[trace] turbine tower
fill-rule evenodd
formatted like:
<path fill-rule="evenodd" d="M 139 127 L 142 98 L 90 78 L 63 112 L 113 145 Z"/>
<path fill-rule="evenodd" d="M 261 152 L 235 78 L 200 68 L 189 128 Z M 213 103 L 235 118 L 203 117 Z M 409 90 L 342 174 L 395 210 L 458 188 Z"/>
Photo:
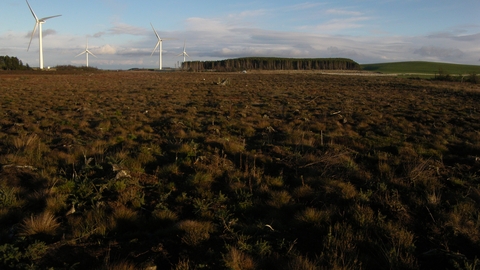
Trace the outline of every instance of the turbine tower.
<path fill-rule="evenodd" d="M 152 52 L 151 56 L 152 56 L 157 48 L 158 46 L 159 48 L 159 69 L 162 70 L 162 52 L 163 54 L 162 45 L 162 41 L 165 40 L 169 40 L 167 39 L 161 39 L 157 32 L 154 28 L 152 24 L 153 23 L 150 23 L 153 30 L 158 40 L 156 45 L 153 51 Z"/>
<path fill-rule="evenodd" d="M 185 39 L 184 41 L 183 52 L 176 56 L 183 56 L 183 62 L 187 61 L 186 60 L 186 57 L 190 57 L 189 56 L 186 52 Z"/>
<path fill-rule="evenodd" d="M 31 7 L 28 2 L 28 0 L 26 0 L 28 6 L 32 14 L 36 21 L 31 37 L 27 51 L 28 51 L 31 44 L 31 42 L 35 33 L 38 27 L 39 33 L 39 68 L 43 70 L 43 50 L 42 31 L 42 24 L 47 20 L 52 18 L 61 16 L 62 15 L 58 15 L 46 17 L 39 19 L 38 18 Z"/>
<path fill-rule="evenodd" d="M 88 62 L 89 54 L 95 57 L 96 57 L 90 50 L 89 52 L 88 45 L 88 39 L 87 37 L 86 45 L 86 49 L 81 53 L 75 56 L 76 57 L 77 57 L 83 54 L 86 54 L 86 67 L 90 66 L 89 65 L 89 60 Z"/>

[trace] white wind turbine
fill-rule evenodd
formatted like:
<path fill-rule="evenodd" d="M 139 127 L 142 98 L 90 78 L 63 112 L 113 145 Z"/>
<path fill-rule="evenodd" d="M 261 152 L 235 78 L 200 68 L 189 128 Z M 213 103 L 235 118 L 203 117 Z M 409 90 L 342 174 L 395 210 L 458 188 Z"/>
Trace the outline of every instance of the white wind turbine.
<path fill-rule="evenodd" d="M 162 45 L 162 41 L 165 40 L 169 40 L 167 39 L 161 39 L 157 32 L 154 28 L 152 24 L 150 23 L 153 30 L 158 40 L 156 45 L 153 51 L 152 52 L 151 56 L 152 56 L 157 48 L 158 46 L 159 48 L 159 69 L 162 70 L 162 52 L 163 54 Z"/>
<path fill-rule="evenodd" d="M 89 60 L 88 62 L 89 54 L 95 57 L 96 57 L 90 50 L 89 52 L 88 45 L 88 39 L 87 37 L 86 45 L 86 49 L 81 53 L 75 56 L 76 57 L 77 57 L 83 54 L 86 54 L 86 67 L 90 66 L 89 65 Z"/>
<path fill-rule="evenodd" d="M 48 19 L 61 16 L 62 15 L 58 15 L 46 17 L 38 19 L 38 18 L 31 7 L 28 2 L 28 0 L 26 0 L 28 6 L 30 10 L 36 21 L 31 37 L 27 51 L 28 51 L 31 44 L 31 42 L 36 31 L 38 26 L 39 34 L 39 68 L 43 70 L 43 50 L 42 31 L 42 25 Z"/>
<path fill-rule="evenodd" d="M 176 56 L 183 56 L 183 62 L 184 62 L 186 61 L 186 57 L 190 57 L 189 56 L 186 52 L 185 39 L 184 41 L 183 52 Z"/>

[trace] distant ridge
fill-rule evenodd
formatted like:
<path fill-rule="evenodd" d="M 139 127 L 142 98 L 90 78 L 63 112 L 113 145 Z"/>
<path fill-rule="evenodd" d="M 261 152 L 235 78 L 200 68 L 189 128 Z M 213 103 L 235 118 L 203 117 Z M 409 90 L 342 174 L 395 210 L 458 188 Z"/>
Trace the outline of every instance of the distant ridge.
<path fill-rule="evenodd" d="M 198 71 L 230 71 L 253 70 L 359 70 L 360 66 L 358 63 L 350 59 L 344 58 L 285 58 L 263 57 L 246 57 L 242 58 L 230 59 L 214 61 L 188 61 L 183 63 L 181 67 L 185 70 Z"/>
<path fill-rule="evenodd" d="M 435 74 L 443 73 L 454 74 L 480 74 L 480 66 L 474 65 L 467 65 L 447 63 L 436 62 L 416 61 L 407 61 L 405 62 L 391 62 L 387 63 L 365 64 L 360 65 L 362 70 L 378 72 L 383 73 L 412 73 Z"/>

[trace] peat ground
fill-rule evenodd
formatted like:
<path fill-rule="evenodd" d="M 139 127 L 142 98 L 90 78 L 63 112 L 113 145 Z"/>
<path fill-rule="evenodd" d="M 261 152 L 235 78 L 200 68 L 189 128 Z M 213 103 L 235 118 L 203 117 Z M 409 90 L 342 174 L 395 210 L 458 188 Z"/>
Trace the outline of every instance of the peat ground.
<path fill-rule="evenodd" d="M 143 269 L 154 265 L 161 269 L 475 269 L 480 263 L 480 88 L 478 84 L 373 76 L 337 76 L 312 72 L 270 73 L 102 72 L 0 72 L 0 269 Z"/>

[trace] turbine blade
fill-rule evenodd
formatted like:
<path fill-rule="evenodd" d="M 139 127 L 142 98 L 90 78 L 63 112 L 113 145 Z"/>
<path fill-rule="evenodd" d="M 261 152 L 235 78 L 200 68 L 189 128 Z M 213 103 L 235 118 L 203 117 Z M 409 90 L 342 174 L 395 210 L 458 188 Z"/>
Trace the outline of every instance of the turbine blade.
<path fill-rule="evenodd" d="M 77 57 L 86 53 L 87 53 L 87 51 L 83 51 L 83 52 L 75 56 L 76 57 Z"/>
<path fill-rule="evenodd" d="M 98 57 L 92 53 L 92 52 L 87 49 L 86 52 L 91 55 L 95 57 Z"/>
<path fill-rule="evenodd" d="M 38 25 L 39 24 L 38 21 L 37 21 L 32 32 L 32 33 L 29 44 L 27 50 L 28 52 L 29 50 L 29 48 L 31 44 L 33 37 L 36 32 Z"/>
<path fill-rule="evenodd" d="M 36 15 L 31 7 L 28 2 L 28 0 L 26 0 L 26 2 L 32 14 L 37 22 L 39 21 Z"/>
<path fill-rule="evenodd" d="M 183 52 L 182 55 L 189 57 L 189 56 L 186 52 L 186 40 L 184 40 Z"/>
<path fill-rule="evenodd" d="M 158 34 L 156 30 L 154 28 L 152 24 L 150 23 L 153 30 L 158 40 L 162 40 L 161 39 Z"/>
<path fill-rule="evenodd" d="M 152 52 L 151 56 L 155 53 L 155 49 L 156 50 L 160 43 L 160 41 L 158 41 L 153 51 Z"/>
<path fill-rule="evenodd" d="M 49 19 L 61 16 L 63 15 L 54 15 L 56 16 L 51 16 L 42 18 L 38 21 L 43 21 L 43 22 Z"/>

